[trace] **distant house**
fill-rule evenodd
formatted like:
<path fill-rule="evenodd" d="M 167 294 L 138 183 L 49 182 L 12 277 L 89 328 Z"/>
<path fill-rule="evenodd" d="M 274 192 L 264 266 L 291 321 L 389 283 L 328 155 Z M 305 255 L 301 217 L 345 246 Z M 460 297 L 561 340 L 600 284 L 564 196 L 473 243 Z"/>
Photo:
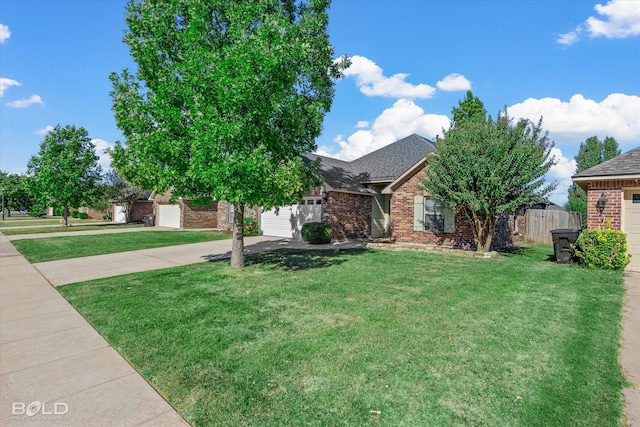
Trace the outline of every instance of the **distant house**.
<path fill-rule="evenodd" d="M 164 227 L 189 229 L 208 228 L 224 230 L 231 230 L 233 226 L 234 208 L 232 204 L 224 201 L 214 201 L 204 205 L 196 203 L 188 198 L 179 197 L 172 201 L 173 196 L 170 190 L 162 194 L 154 193 L 150 196 L 153 204 L 152 212 L 155 216 L 155 225 Z M 246 208 L 243 216 L 247 217 L 258 218 L 258 208 Z"/>
<path fill-rule="evenodd" d="M 611 221 L 612 228 L 621 230 L 626 233 L 629 247 L 629 253 L 633 256 L 627 269 L 640 271 L 640 147 L 638 147 L 584 171 L 573 176 L 573 181 L 587 192 L 588 199 L 587 228 L 603 228 L 607 220 Z M 598 200 L 602 200 L 600 205 L 605 207 L 598 208 Z"/>

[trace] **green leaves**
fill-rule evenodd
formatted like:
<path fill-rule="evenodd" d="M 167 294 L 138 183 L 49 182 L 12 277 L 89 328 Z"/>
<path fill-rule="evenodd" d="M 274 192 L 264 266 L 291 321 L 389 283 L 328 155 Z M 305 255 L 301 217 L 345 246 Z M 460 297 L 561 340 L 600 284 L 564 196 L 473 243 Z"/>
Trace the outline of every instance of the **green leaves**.
<path fill-rule="evenodd" d="M 458 119 L 442 140 L 437 142 L 435 155 L 427 155 L 427 178 L 421 184 L 435 198 L 446 202 L 472 223 L 478 248 L 489 250 L 496 222 L 504 213 L 516 213 L 542 200 L 555 188 L 555 184 L 545 184 L 543 177 L 554 163 L 550 153 L 553 144 L 542 130 L 541 123 L 535 124 L 523 120 L 515 123 L 505 114 L 498 114 L 497 120 L 488 119 L 480 101 L 468 92 L 467 99 L 459 105 L 467 112 L 459 112 Z"/>
<path fill-rule="evenodd" d="M 28 171 L 25 180 L 25 186 L 30 194 L 40 202 L 52 205 L 76 208 L 84 204 L 90 204 L 96 195 L 101 169 L 97 163 L 98 157 L 95 152 L 95 147 L 84 128 L 77 128 L 71 125 L 63 127 L 58 125 L 43 138 L 38 155 L 32 156 L 28 164 Z"/>

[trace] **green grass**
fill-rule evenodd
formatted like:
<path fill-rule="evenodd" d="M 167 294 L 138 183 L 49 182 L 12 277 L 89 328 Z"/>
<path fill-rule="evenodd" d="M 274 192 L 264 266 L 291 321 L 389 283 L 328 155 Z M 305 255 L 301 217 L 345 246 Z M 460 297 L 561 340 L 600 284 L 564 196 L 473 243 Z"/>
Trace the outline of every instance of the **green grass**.
<path fill-rule="evenodd" d="M 231 238 L 228 234 L 201 231 L 147 231 L 149 232 L 70 236 L 15 240 L 11 242 L 16 248 L 29 262 L 33 263 L 113 253 L 170 246 L 226 239 Z"/>
<path fill-rule="evenodd" d="M 75 225 L 68 227 L 53 227 L 31 228 L 22 228 L 4 229 L 0 230 L 1 233 L 8 236 L 10 235 L 39 234 L 65 232 L 71 232 L 95 230 L 119 229 L 128 228 L 140 228 L 144 226 L 143 224 L 124 224 L 120 225 Z"/>
<path fill-rule="evenodd" d="M 332 425 L 439 426 L 617 426 L 621 415 L 623 378 L 618 358 L 623 290 L 621 273 L 589 270 L 571 265 L 558 265 L 547 260 L 553 249 L 536 245 L 520 254 L 507 255 L 493 261 L 438 254 L 362 250 L 319 252 L 273 252 L 248 257 L 249 266 L 241 271 L 231 270 L 226 262 L 200 264 L 63 286 L 58 289 L 137 370 L 193 425 L 264 426 Z"/>
<path fill-rule="evenodd" d="M 6 227 L 16 227 L 39 226 L 55 226 L 61 224 L 62 218 L 58 217 L 49 218 L 21 216 L 17 217 L 15 216 L 9 217 L 5 216 L 5 221 L 0 221 L 0 230 L 2 230 Z M 88 219 L 82 220 L 70 217 L 68 220 L 69 224 L 89 224 L 93 222 L 100 222 L 102 221 Z"/>

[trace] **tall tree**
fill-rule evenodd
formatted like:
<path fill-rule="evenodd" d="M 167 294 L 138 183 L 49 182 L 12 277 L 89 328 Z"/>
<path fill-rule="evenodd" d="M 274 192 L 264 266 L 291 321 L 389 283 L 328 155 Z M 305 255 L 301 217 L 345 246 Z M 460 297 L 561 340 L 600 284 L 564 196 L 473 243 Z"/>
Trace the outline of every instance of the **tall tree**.
<path fill-rule="evenodd" d="M 498 120 L 489 119 L 485 121 L 475 119 L 470 121 L 457 120 L 454 125 L 436 145 L 436 153 L 427 155 L 426 177 L 420 184 L 435 199 L 446 203 L 471 224 L 477 251 L 490 251 L 497 222 L 505 214 L 519 211 L 541 201 L 555 188 L 555 184 L 546 184 L 543 177 L 554 163 L 554 159 L 550 155 L 553 144 L 542 130 L 541 121 L 537 124 L 522 120 L 514 124 L 507 114 L 498 113 Z M 455 117 L 457 112 L 455 107 L 453 111 Z"/>
<path fill-rule="evenodd" d="M 466 95 L 464 100 L 460 101 L 458 107 L 454 107 L 452 110 L 452 122 L 451 127 L 460 127 L 466 124 L 471 125 L 475 124 L 486 123 L 487 119 L 487 113 L 483 103 L 479 98 L 474 96 L 471 90 L 467 90 Z"/>
<path fill-rule="evenodd" d="M 574 157 L 576 161 L 576 174 L 617 156 L 620 154 L 619 146 L 616 140 L 612 137 L 606 136 L 604 140 L 600 141 L 597 136 L 591 136 L 581 143 L 578 154 Z M 570 211 L 580 212 L 582 219 L 582 223 L 586 225 L 587 215 L 587 194 L 583 189 L 575 184 L 568 188 L 568 200 L 564 207 Z"/>
<path fill-rule="evenodd" d="M 318 180 L 312 167 L 303 163 L 300 154 L 316 150 L 315 139 L 321 132 L 323 119 L 331 107 L 334 91 L 334 83 L 349 60 L 334 61 L 327 30 L 329 0 L 265 0 L 243 1 L 211 0 L 130 0 L 127 7 L 127 31 L 124 38 L 138 67 L 135 76 L 127 71 L 111 75 L 113 107 L 117 123 L 126 138 L 126 146 L 118 143 L 113 150 L 114 165 L 131 184 L 162 192 L 171 188 L 174 195 L 204 201 L 214 199 L 233 203 L 235 212 L 231 264 L 235 268 L 244 266 L 243 215 L 245 205 L 257 205 L 268 208 L 289 204 L 297 200 Z"/>
<path fill-rule="evenodd" d="M 17 174 L 10 174 L 0 170 L 0 186 L 2 187 L 4 196 L 4 207 L 9 217 L 12 210 L 18 210 L 22 208 L 29 210 L 35 204 L 35 200 L 30 195 L 24 187 L 24 176 Z"/>
<path fill-rule="evenodd" d="M 79 128 L 69 125 L 62 127 L 58 125 L 43 138 L 38 155 L 33 155 L 28 163 L 28 169 L 25 185 L 26 189 L 38 202 L 50 205 L 57 205 L 63 207 L 63 227 L 68 225 L 69 208 L 77 208 L 84 204 L 90 204 L 96 195 L 97 185 L 100 179 L 101 168 L 97 163 L 98 157 L 95 152 L 95 147 L 84 128 Z"/>

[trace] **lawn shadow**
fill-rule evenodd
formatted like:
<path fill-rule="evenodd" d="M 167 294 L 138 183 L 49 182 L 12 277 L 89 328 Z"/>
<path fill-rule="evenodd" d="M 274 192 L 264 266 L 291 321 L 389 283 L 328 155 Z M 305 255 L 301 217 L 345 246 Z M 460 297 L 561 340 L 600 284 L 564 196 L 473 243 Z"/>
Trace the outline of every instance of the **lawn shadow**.
<path fill-rule="evenodd" d="M 362 254 L 367 250 L 363 248 L 354 248 L 352 249 L 303 250 L 297 249 L 281 249 L 273 251 L 257 253 L 247 256 L 246 261 L 246 266 L 257 265 L 267 266 L 273 269 L 280 269 L 286 271 L 294 271 L 323 268 L 342 264 L 348 260 L 344 256 L 349 256 Z"/>
<path fill-rule="evenodd" d="M 276 239 L 245 245 L 245 265 L 265 265 L 288 271 L 327 267 L 345 262 L 344 255 L 357 255 L 365 252 L 367 240 L 356 240 L 337 242 L 333 242 L 329 244 L 310 244 L 301 240 L 291 239 Z M 223 253 L 206 255 L 201 258 L 211 262 L 229 260 L 231 256 L 231 250 Z"/>
<path fill-rule="evenodd" d="M 531 247 L 523 246 L 517 246 L 513 245 L 515 246 L 504 247 L 496 249 L 496 251 L 502 255 L 508 256 L 517 255 L 525 255 L 531 251 Z"/>

